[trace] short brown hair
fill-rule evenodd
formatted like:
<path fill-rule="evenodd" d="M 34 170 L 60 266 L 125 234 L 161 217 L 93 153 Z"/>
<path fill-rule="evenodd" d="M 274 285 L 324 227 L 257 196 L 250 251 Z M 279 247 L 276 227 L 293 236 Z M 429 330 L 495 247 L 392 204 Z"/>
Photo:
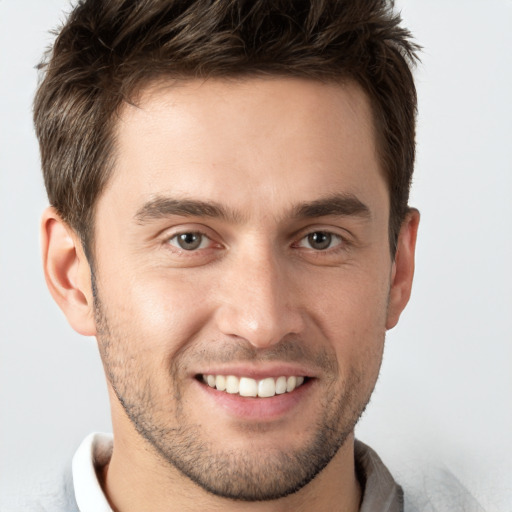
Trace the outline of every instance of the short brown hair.
<path fill-rule="evenodd" d="M 400 26 L 400 16 L 394 12 L 392 1 L 376 0 L 80 0 L 69 16 L 42 65 L 45 75 L 35 98 L 34 119 L 41 150 L 42 166 L 49 200 L 66 222 L 79 234 L 90 258 L 94 219 L 94 206 L 113 169 L 115 155 L 113 138 L 116 114 L 125 101 L 131 101 L 138 90 L 152 80 L 163 77 L 185 78 L 230 77 L 244 75 L 268 75 L 293 76 L 328 81 L 355 80 L 370 98 L 374 115 L 379 151 L 390 194 L 390 248 L 394 255 L 399 230 L 408 208 L 408 200 L 415 155 L 416 92 L 411 71 L 418 47 L 411 41 L 410 33 Z"/>

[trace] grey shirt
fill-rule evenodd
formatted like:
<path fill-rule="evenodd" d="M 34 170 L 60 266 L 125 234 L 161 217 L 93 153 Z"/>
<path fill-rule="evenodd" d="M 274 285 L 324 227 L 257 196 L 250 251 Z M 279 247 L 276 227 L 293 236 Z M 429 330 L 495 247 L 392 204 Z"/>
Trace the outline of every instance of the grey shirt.
<path fill-rule="evenodd" d="M 388 470 L 376 452 L 360 441 L 356 440 L 355 445 L 355 457 L 356 469 L 359 481 L 363 490 L 363 494 L 360 512 L 403 512 L 404 508 L 404 500 L 402 488 L 396 483 Z"/>

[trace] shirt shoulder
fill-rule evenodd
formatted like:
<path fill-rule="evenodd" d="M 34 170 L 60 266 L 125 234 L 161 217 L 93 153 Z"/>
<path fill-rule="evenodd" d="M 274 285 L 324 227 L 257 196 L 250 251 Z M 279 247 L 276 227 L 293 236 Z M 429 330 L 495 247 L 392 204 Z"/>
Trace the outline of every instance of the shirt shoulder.
<path fill-rule="evenodd" d="M 57 476 L 53 474 L 39 481 L 27 483 L 27 492 L 22 494 L 18 493 L 0 500 L 0 512 L 112 512 L 97 477 L 97 469 L 109 462 L 112 451 L 113 439 L 111 434 L 94 433 L 87 436 L 76 451 L 72 459 Z"/>
<path fill-rule="evenodd" d="M 74 497 L 74 493 L 71 468 L 71 464 L 67 464 L 63 472 L 56 476 L 35 481 L 25 482 L 26 487 L 23 493 L 17 492 L 14 494 L 2 497 L 0 504 L 0 511 L 5 512 L 80 512 Z"/>
<path fill-rule="evenodd" d="M 404 496 L 402 488 L 397 484 L 389 471 L 375 451 L 357 439 L 355 442 L 355 462 L 357 474 L 363 490 L 363 495 L 360 510 L 360 512 L 404 512 Z"/>

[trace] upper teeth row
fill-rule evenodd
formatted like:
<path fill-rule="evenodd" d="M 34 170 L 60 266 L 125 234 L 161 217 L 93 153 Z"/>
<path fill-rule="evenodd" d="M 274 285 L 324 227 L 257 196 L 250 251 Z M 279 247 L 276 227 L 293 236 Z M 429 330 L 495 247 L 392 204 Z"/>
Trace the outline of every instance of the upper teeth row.
<path fill-rule="evenodd" d="M 270 377 L 259 380 L 251 379 L 253 378 L 219 375 L 203 375 L 203 381 L 211 387 L 232 394 L 238 394 L 245 397 L 270 397 L 292 391 L 304 383 L 304 377 L 289 376 L 289 377 L 282 376 L 275 379 Z"/>

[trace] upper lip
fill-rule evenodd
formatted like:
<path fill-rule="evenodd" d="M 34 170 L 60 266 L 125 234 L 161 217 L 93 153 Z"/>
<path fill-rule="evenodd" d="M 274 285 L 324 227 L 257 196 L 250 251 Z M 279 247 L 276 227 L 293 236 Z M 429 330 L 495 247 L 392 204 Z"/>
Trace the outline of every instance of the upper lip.
<path fill-rule="evenodd" d="M 223 375 L 227 376 L 231 375 L 239 377 L 247 377 L 259 380 L 270 377 L 275 378 L 283 376 L 287 377 L 292 376 L 315 377 L 314 373 L 311 369 L 304 366 L 293 363 L 274 363 L 270 364 L 266 362 L 259 365 L 249 364 L 213 365 L 194 373 L 194 376 L 199 375 Z"/>

